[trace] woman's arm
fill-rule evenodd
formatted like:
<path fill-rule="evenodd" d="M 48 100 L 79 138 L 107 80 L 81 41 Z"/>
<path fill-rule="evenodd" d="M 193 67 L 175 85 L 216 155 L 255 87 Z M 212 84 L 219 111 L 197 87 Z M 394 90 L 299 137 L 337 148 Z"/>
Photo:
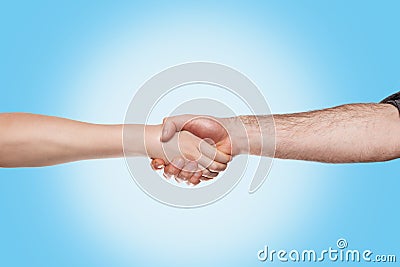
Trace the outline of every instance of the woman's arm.
<path fill-rule="evenodd" d="M 0 167 L 40 167 L 81 160 L 119 157 L 123 157 L 122 138 L 122 125 L 100 125 L 81 122 L 55 117 L 22 113 L 6 113 L 0 115 Z"/>
<path fill-rule="evenodd" d="M 186 131 L 175 134 L 171 140 L 165 143 L 160 142 L 162 125 L 142 125 L 138 124 L 120 125 L 104 125 L 87 123 L 55 117 L 22 113 L 8 113 L 0 115 L 0 167 L 41 167 L 82 160 L 120 157 L 127 156 L 141 156 L 162 159 L 168 163 L 177 158 L 185 158 L 186 164 L 192 161 L 198 162 L 189 171 L 197 174 L 197 178 L 211 170 L 216 171 L 224 170 L 230 157 L 219 151 L 214 147 L 201 139 Z M 193 183 L 198 183 L 200 179 L 196 179 Z M 123 132 L 126 138 L 123 143 Z"/>

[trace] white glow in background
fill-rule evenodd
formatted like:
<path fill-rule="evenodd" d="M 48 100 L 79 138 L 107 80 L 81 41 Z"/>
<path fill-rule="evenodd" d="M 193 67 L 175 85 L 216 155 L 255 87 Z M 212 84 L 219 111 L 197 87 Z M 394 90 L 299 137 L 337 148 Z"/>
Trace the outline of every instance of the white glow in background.
<path fill-rule="evenodd" d="M 282 244 L 308 222 L 307 213 L 324 189 L 310 182 L 310 177 L 318 176 L 317 169 L 307 164 L 278 161 L 273 164 L 272 171 L 261 189 L 252 195 L 247 194 L 251 177 L 247 174 L 235 189 L 226 197 L 212 205 L 197 209 L 184 210 L 165 206 L 150 198 L 138 188 L 131 178 L 123 160 L 90 161 L 75 168 L 74 177 L 66 191 L 70 192 L 72 200 L 69 209 L 81 228 L 83 234 L 96 241 L 105 251 L 129 262 L 205 263 L 222 261 L 243 259 L 256 259 L 255 253 L 266 241 Z M 307 51 L 297 49 L 295 44 L 284 44 L 279 38 L 286 29 L 282 28 L 279 34 L 268 29 L 247 28 L 241 24 L 219 25 L 210 18 L 210 25 L 178 23 L 171 18 L 161 23 L 143 21 L 140 29 L 126 25 L 121 29 L 105 33 L 87 54 L 86 64 L 76 67 L 76 76 L 71 78 L 67 86 L 76 90 L 70 100 L 71 108 L 76 110 L 75 119 L 103 123 L 122 123 L 126 109 L 134 93 L 149 77 L 170 66 L 191 61 L 210 61 L 228 65 L 242 72 L 258 85 L 270 104 L 273 113 L 303 109 L 318 103 L 316 79 L 311 79 L 313 62 L 306 62 Z M 169 102 L 157 107 L 158 123 L 173 105 L 172 100 L 168 95 Z M 214 98 L 229 102 L 245 114 L 246 110 L 228 97 L 219 99 L 217 94 Z M 192 91 L 187 97 L 207 96 L 208 92 Z M 157 122 L 156 113 L 151 116 L 151 122 Z M 149 166 L 138 166 L 138 168 L 149 168 Z"/>

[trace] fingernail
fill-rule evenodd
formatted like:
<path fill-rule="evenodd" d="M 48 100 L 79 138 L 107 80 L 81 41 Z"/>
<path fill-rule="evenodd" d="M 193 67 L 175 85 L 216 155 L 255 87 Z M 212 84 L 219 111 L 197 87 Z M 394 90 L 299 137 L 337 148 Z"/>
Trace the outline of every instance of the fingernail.
<path fill-rule="evenodd" d="M 159 170 L 163 168 L 164 166 L 161 164 L 157 165 L 154 167 Z"/>
<path fill-rule="evenodd" d="M 191 181 L 191 183 L 193 187 L 198 185 L 200 183 L 195 180 L 193 181 Z"/>

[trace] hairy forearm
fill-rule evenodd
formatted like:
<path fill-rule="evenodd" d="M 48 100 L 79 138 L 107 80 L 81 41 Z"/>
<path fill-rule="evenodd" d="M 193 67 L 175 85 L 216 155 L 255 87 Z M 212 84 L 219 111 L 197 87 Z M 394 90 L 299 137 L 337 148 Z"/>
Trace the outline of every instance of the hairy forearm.
<path fill-rule="evenodd" d="M 122 142 L 122 125 L 101 125 L 85 123 L 71 120 L 54 117 L 22 113 L 9 113 L 0 115 L 0 167 L 31 167 L 46 166 L 75 161 L 91 159 L 119 157 L 123 155 Z"/>
<path fill-rule="evenodd" d="M 301 113 L 277 115 L 273 115 L 275 129 L 270 116 L 244 116 L 240 117 L 249 135 L 249 150 L 251 154 L 258 155 L 271 156 L 272 137 L 275 136 L 276 146 L 275 157 L 285 159 L 293 159 L 337 163 L 364 162 L 386 161 L 400 157 L 400 120 L 398 110 L 391 105 L 383 104 L 352 104 L 321 110 Z M 260 133 L 263 134 L 260 142 Z"/>

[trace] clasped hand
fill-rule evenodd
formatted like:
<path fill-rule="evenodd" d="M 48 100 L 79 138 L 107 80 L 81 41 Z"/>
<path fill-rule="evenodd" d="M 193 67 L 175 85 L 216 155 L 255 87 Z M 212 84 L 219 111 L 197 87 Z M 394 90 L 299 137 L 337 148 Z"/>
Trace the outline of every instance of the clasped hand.
<path fill-rule="evenodd" d="M 179 182 L 185 181 L 189 184 L 196 185 L 203 181 L 209 180 L 215 178 L 220 172 L 225 170 L 229 161 L 241 151 L 232 146 L 231 135 L 227 132 L 233 132 L 228 129 L 233 127 L 230 119 L 219 119 L 211 117 L 188 115 L 182 115 L 164 119 L 160 138 L 162 142 L 163 151 L 160 150 L 148 151 L 149 156 L 153 159 L 151 165 L 154 170 L 159 170 L 164 169 L 164 176 L 168 179 L 173 177 Z M 154 140 L 154 144 L 159 143 L 160 140 Z M 157 147 L 155 144 L 150 147 Z"/>

